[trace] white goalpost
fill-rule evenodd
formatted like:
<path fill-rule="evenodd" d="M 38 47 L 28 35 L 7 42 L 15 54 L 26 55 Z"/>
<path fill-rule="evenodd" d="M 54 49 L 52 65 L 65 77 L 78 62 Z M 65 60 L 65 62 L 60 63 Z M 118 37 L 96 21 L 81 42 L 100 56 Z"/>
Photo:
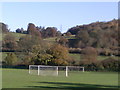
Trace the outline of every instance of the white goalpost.
<path fill-rule="evenodd" d="M 77 73 L 81 71 L 84 72 L 84 67 L 76 66 L 52 66 L 38 65 L 29 65 L 29 74 L 39 75 L 46 76 L 54 76 L 63 75 L 67 77 L 70 76 L 68 74 L 77 72 Z"/>

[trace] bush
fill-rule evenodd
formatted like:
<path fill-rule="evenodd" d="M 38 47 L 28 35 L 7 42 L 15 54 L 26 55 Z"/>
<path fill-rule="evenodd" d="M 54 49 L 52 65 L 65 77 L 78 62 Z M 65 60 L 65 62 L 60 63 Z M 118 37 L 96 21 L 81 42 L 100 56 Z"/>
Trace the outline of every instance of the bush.
<path fill-rule="evenodd" d="M 84 66 L 86 71 L 99 71 L 103 70 L 103 67 L 100 61 L 94 61 L 96 62 L 88 63 L 84 62 L 80 62 L 80 66 Z"/>
<path fill-rule="evenodd" d="M 119 69 L 120 61 L 116 60 L 112 58 L 107 58 L 109 59 L 106 59 L 101 62 L 104 68 L 104 70 L 111 71 L 120 71 Z"/>
<path fill-rule="evenodd" d="M 18 60 L 17 56 L 13 53 L 8 53 L 5 59 L 5 64 L 8 65 L 16 65 Z"/>
<path fill-rule="evenodd" d="M 106 59 L 102 61 L 96 61 L 91 63 L 87 63 L 83 61 L 79 63 L 80 66 L 84 66 L 85 68 L 85 70 L 90 71 L 116 71 L 116 72 L 120 71 L 119 68 L 120 65 L 120 61 L 118 60 L 116 60 L 112 58 L 107 58 L 109 59 Z"/>
<path fill-rule="evenodd" d="M 95 62 L 97 59 L 97 50 L 95 48 L 91 47 L 87 47 L 80 52 L 82 52 L 81 59 L 81 61 L 82 59 L 84 63 L 85 62 L 89 64 Z"/>

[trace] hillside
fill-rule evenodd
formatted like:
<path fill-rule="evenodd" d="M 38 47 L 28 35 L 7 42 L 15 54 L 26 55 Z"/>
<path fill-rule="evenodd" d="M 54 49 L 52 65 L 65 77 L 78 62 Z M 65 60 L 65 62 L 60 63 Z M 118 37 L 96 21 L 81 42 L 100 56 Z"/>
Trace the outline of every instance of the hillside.
<path fill-rule="evenodd" d="M 118 43 L 118 20 L 111 20 L 113 21 L 103 22 L 96 22 L 86 25 L 80 25 L 70 28 L 67 32 L 68 34 L 68 32 L 72 34 L 73 35 L 75 35 L 75 38 L 73 39 L 69 39 L 69 41 L 68 46 L 74 48 L 80 48 L 93 47 L 100 50 L 98 51 L 101 53 L 109 52 L 109 56 L 110 54 L 119 55 L 120 55 L 119 50 L 120 52 L 120 45 Z"/>
<path fill-rule="evenodd" d="M 33 23 L 31 27 L 31 24 L 29 25 L 28 26 L 30 30 L 27 30 L 36 35 L 37 35 L 45 41 L 51 43 L 58 43 L 69 48 L 78 48 L 83 49 L 87 47 L 93 47 L 97 49 L 99 54 L 104 55 L 115 55 L 119 56 L 120 47 L 118 43 L 118 20 L 115 20 L 114 18 L 114 20 L 106 22 L 96 22 L 85 25 L 78 25 L 69 29 L 66 33 L 62 34 L 60 34 L 62 32 L 57 31 L 58 30 L 54 27 L 49 27 L 45 29 L 45 28 L 35 26 Z M 11 35 L 15 37 L 16 41 L 18 41 L 21 37 L 26 35 L 28 36 L 29 34 L 16 33 L 10 32 Z M 2 31 L 7 32 L 8 28 L 7 30 L 6 28 Z M 6 33 L 3 33 L 3 38 L 5 37 Z M 74 52 L 74 51 L 73 49 L 70 50 Z M 79 50 L 76 50 L 75 52 L 77 51 L 80 52 Z M 34 26 L 34 30 L 32 29 Z M 5 25 L 4 23 L 3 25 Z M 59 34 L 57 33 L 59 32 Z"/>
<path fill-rule="evenodd" d="M 117 32 L 118 30 L 118 20 L 114 19 L 114 20 L 106 22 L 95 22 L 90 24 L 84 25 L 78 25 L 74 27 L 72 27 L 66 32 L 69 32 L 73 35 L 77 35 L 78 32 L 82 30 L 86 30 L 90 32 L 91 31 L 96 31 L 96 32 L 100 30 L 112 30 Z"/>

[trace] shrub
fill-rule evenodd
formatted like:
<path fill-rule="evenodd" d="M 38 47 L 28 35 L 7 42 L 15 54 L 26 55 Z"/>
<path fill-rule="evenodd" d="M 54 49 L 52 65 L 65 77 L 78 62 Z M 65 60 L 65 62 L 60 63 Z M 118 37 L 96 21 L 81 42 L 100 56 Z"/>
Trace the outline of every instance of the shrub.
<path fill-rule="evenodd" d="M 83 48 L 82 53 L 81 59 L 84 63 L 89 64 L 95 62 L 97 59 L 97 53 L 96 49 L 91 47 L 88 47 L 84 49 Z"/>
<path fill-rule="evenodd" d="M 99 71 L 103 70 L 103 67 L 100 61 L 94 61 L 96 62 L 89 63 L 83 62 L 79 62 L 81 63 L 78 65 L 83 66 L 85 67 L 85 70 L 90 71 Z"/>
<path fill-rule="evenodd" d="M 120 63 L 120 61 L 116 60 L 112 58 L 107 58 L 109 59 L 106 59 L 101 62 L 105 70 L 110 71 L 120 71 L 119 69 Z"/>
<path fill-rule="evenodd" d="M 8 53 L 5 59 L 6 66 L 7 65 L 16 65 L 18 60 L 17 56 L 13 53 Z"/>
<path fill-rule="evenodd" d="M 109 59 L 106 59 L 102 61 L 95 61 L 91 63 L 87 63 L 83 61 L 79 63 L 80 66 L 84 66 L 85 68 L 85 70 L 90 71 L 116 71 L 116 72 L 120 71 L 119 69 L 120 65 L 120 61 L 118 60 L 116 60 L 112 58 L 107 58 Z"/>

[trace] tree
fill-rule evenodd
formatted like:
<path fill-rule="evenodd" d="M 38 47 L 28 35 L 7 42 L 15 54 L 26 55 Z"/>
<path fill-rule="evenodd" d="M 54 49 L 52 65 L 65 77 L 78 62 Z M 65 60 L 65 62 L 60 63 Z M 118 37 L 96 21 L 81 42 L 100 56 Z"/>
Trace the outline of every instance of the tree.
<path fill-rule="evenodd" d="M 46 44 L 47 48 L 44 47 L 43 49 L 41 45 L 39 45 L 33 46 L 32 50 L 31 55 L 28 56 L 31 57 L 31 62 L 35 64 L 50 65 L 67 65 L 71 63 L 72 62 L 70 57 L 69 57 L 67 48 L 62 46 L 58 44 L 50 44 L 52 45 L 47 44 L 47 46 Z"/>
<path fill-rule="evenodd" d="M 5 59 L 6 64 L 9 65 L 16 65 L 18 60 L 17 56 L 13 53 L 8 53 Z"/>
<path fill-rule="evenodd" d="M 30 35 L 26 35 L 26 36 L 21 37 L 18 42 L 18 43 L 20 50 L 27 52 L 30 52 L 33 45 L 39 45 L 42 41 L 39 37 Z"/>
<path fill-rule="evenodd" d="M 76 37 L 84 43 L 87 44 L 87 43 L 89 39 L 89 35 L 87 30 L 80 30 L 76 36 Z"/>
<path fill-rule="evenodd" d="M 89 64 L 95 62 L 97 59 L 97 52 L 95 48 L 91 47 L 86 47 L 86 48 L 82 50 L 82 53 L 81 60 L 85 63 Z"/>
<path fill-rule="evenodd" d="M 54 46 L 53 44 L 49 50 L 48 49 L 48 54 L 52 55 L 53 57 L 53 61 L 52 59 L 53 64 L 58 65 L 66 65 L 70 64 L 71 60 L 71 59 L 68 54 L 69 54 L 68 49 L 66 47 L 62 46 L 59 44 L 54 44 Z"/>
<path fill-rule="evenodd" d="M 15 38 L 12 34 L 8 33 L 4 38 L 2 42 L 3 51 L 4 50 L 17 50 L 18 46 Z"/>
<path fill-rule="evenodd" d="M 81 27 L 78 26 L 70 28 L 67 32 L 69 32 L 73 35 L 76 35 L 80 29 L 80 28 Z"/>
<path fill-rule="evenodd" d="M 6 33 L 9 32 L 8 25 L 4 24 L 5 23 L 0 23 L 0 28 L 2 32 L 2 33 Z"/>
<path fill-rule="evenodd" d="M 20 28 L 16 29 L 16 33 L 23 33 L 24 29 L 23 28 L 19 29 Z"/>
<path fill-rule="evenodd" d="M 28 60 L 25 60 L 24 63 L 27 64 L 29 63 L 30 65 L 30 63 L 38 65 L 42 64 L 43 65 L 49 65 L 49 61 L 50 63 L 52 59 L 52 55 L 48 54 L 47 51 L 50 47 L 48 43 L 44 42 L 43 41 L 44 45 L 42 44 L 38 45 L 34 45 L 31 47 L 31 51 L 30 52 L 25 58 L 28 58 Z"/>
<path fill-rule="evenodd" d="M 37 29 L 36 28 L 34 24 L 33 23 L 29 23 L 28 26 L 27 30 L 28 34 L 32 34 L 33 31 Z"/>
<path fill-rule="evenodd" d="M 49 35 L 48 33 L 49 37 L 55 37 L 57 32 L 57 28 L 55 27 L 49 27 L 45 29 L 47 30 L 45 31 L 48 31 Z"/>
<path fill-rule="evenodd" d="M 47 28 L 42 30 L 41 33 L 43 38 L 54 37 L 58 34 L 57 32 L 57 28 L 55 27 L 47 27 Z"/>
<path fill-rule="evenodd" d="M 28 25 L 28 29 L 27 30 L 28 34 L 32 35 L 37 36 L 40 38 L 41 38 L 41 34 L 39 30 L 38 31 L 38 27 L 36 27 L 33 23 L 29 23 Z"/>
<path fill-rule="evenodd" d="M 62 36 L 61 38 L 60 36 L 59 43 L 60 44 L 64 46 L 67 46 L 68 42 L 68 39 L 67 39 Z"/>
<path fill-rule="evenodd" d="M 79 46 L 77 47 L 82 48 L 88 46 L 88 43 L 90 38 L 87 30 L 80 30 L 76 36 L 76 37 L 78 40 L 77 46 L 78 44 Z"/>

